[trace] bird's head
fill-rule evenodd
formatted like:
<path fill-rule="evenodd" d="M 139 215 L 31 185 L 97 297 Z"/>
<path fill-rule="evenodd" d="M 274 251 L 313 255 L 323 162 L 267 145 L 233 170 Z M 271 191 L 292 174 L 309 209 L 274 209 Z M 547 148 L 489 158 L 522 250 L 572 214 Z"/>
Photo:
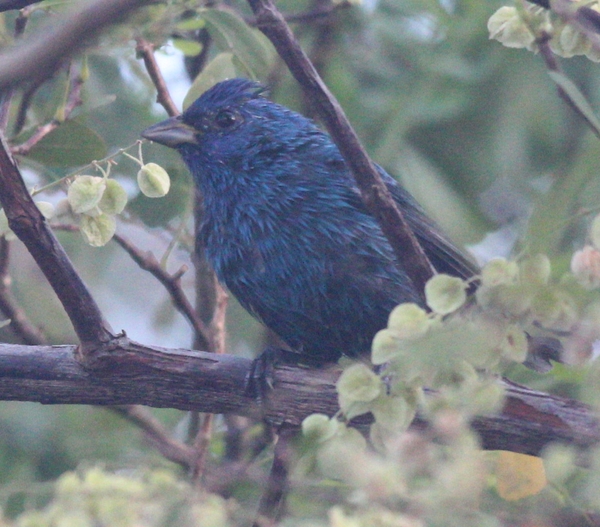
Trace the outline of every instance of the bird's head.
<path fill-rule="evenodd" d="M 264 98 L 265 86 L 247 79 L 237 78 L 218 83 L 199 97 L 182 115 L 168 119 L 144 130 L 142 136 L 155 142 L 177 149 L 190 167 L 199 166 L 227 167 L 233 170 L 245 171 L 271 159 L 278 153 L 283 153 L 308 135 L 319 134 L 314 124 L 302 116 Z"/>

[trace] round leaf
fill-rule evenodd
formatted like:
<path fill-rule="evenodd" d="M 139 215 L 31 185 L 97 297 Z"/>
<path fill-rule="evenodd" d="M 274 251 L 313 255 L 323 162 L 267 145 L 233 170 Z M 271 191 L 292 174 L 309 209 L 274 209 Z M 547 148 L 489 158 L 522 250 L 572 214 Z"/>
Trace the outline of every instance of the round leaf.
<path fill-rule="evenodd" d="M 428 306 L 435 312 L 443 315 L 448 314 L 456 310 L 463 305 L 466 300 L 466 290 L 467 286 L 465 282 L 459 278 L 443 274 L 438 274 L 430 279 L 425 286 L 425 293 Z"/>
<path fill-rule="evenodd" d="M 102 214 L 96 217 L 92 217 L 87 215 L 81 215 L 80 230 L 86 241 L 89 245 L 96 247 L 104 246 L 113 236 L 116 230 L 116 222 L 114 217 L 106 214 Z"/>
<path fill-rule="evenodd" d="M 107 214 L 112 215 L 121 214 L 127 203 L 127 193 L 117 181 L 113 179 L 108 179 L 106 182 L 106 188 L 98 205 L 101 211 Z"/>
<path fill-rule="evenodd" d="M 90 211 L 98 206 L 106 187 L 106 181 L 103 177 L 84 175 L 76 177 L 69 187 L 67 197 L 72 209 L 75 213 L 81 214 Z"/>
<path fill-rule="evenodd" d="M 137 175 L 137 181 L 141 191 L 146 196 L 152 198 L 164 197 L 169 191 L 170 187 L 170 179 L 168 173 L 159 165 L 155 163 L 148 163 L 141 168 Z"/>

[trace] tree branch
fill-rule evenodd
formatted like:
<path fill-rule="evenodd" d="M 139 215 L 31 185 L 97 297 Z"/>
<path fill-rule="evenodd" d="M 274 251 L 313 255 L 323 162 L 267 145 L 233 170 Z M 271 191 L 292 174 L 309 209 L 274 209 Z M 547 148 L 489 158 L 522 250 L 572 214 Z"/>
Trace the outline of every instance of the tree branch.
<path fill-rule="evenodd" d="M 268 37 L 302 88 L 307 99 L 313 101 L 319 115 L 342 154 L 356 180 L 366 206 L 378 221 L 391 246 L 414 282 L 417 290 L 423 295 L 425 283 L 433 275 L 434 270 L 418 241 L 390 194 L 373 163 L 368 156 L 339 104 L 323 82 L 318 73 L 298 43 L 283 16 L 277 9 L 271 0 L 248 0 L 256 18 L 257 27 Z"/>
<path fill-rule="evenodd" d="M 193 462 L 195 455 L 194 450 L 190 447 L 173 439 L 158 420 L 145 408 L 138 405 L 129 405 L 127 406 L 117 406 L 110 408 L 115 412 L 144 431 L 146 436 L 160 453 L 167 459 L 180 465 L 188 471 L 193 466 Z"/>
<path fill-rule="evenodd" d="M 163 269 L 153 254 L 148 252 L 144 253 L 127 240 L 118 234 L 114 234 L 113 240 L 126 251 L 134 262 L 142 269 L 147 271 L 159 281 L 165 288 L 169 294 L 176 309 L 188 320 L 195 332 L 202 348 L 209 348 L 210 344 L 210 330 L 204 323 L 196 313 L 193 307 L 181 288 L 181 277 L 187 269 L 182 267 L 179 271 L 172 275 Z"/>
<path fill-rule="evenodd" d="M 144 346 L 121 336 L 96 351 L 84 365 L 75 358 L 76 346 L 29 346 L 0 344 L 0 400 L 36 401 L 44 404 L 141 405 L 240 415 L 256 418 L 262 416 L 271 425 L 299 427 L 305 417 L 313 413 L 335 414 L 339 410 L 335 385 L 340 372 L 336 369 L 315 370 L 279 364 L 273 368 L 273 388 L 260 408 L 246 391 L 246 381 L 251 370 L 251 360 L 228 355 Z M 481 435 L 484 448 L 508 450 L 536 455 L 550 442 L 563 441 L 585 449 L 600 442 L 600 423 L 590 407 L 576 401 L 535 391 L 505 381 L 507 389 L 506 404 L 501 414 L 477 419 L 472 425 Z M 356 425 L 363 428 L 371 421 L 363 417 Z"/>
<path fill-rule="evenodd" d="M 133 10 L 155 3 L 155 0 L 97 0 L 87 3 L 71 14 L 60 24 L 50 27 L 41 28 L 39 32 L 16 47 L 0 55 L 0 92 L 26 81 L 44 79 L 54 73 L 62 62 L 72 56 L 85 46 L 109 25 L 119 22 Z M 27 5 L 31 2 L 11 2 L 20 5 Z"/>
<path fill-rule="evenodd" d="M 33 201 L 25 185 L 15 161 L 10 154 L 4 136 L 0 132 L 0 201 L 6 213 L 10 227 L 24 244 L 46 277 L 66 311 L 82 344 L 84 350 L 88 347 L 109 340 L 111 336 L 110 328 L 104 320 L 99 308 L 60 244 L 52 232 L 43 216 Z"/>
<path fill-rule="evenodd" d="M 147 71 L 153 83 L 157 90 L 157 102 L 162 105 L 170 117 L 176 116 L 180 113 L 172 99 L 161 72 L 154 56 L 154 45 L 139 36 L 136 40 L 136 52 L 140 55 L 144 62 Z"/>
<path fill-rule="evenodd" d="M 21 9 L 30 5 L 40 2 L 42 0 L 0 0 L 0 12 L 11 10 Z"/>
<path fill-rule="evenodd" d="M 352 2 L 345 0 L 338 2 L 326 1 L 315 7 L 312 7 L 304 11 L 293 13 L 288 13 L 283 15 L 285 20 L 288 24 L 297 23 L 305 23 L 320 22 L 339 10 L 352 7 Z M 252 26 L 257 26 L 257 20 L 253 17 L 245 17 L 244 19 L 246 23 Z"/>

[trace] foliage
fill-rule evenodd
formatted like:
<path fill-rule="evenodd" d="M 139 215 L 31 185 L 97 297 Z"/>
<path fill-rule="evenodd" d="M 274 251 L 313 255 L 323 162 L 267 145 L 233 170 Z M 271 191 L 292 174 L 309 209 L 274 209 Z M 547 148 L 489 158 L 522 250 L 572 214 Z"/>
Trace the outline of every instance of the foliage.
<path fill-rule="evenodd" d="M 600 449 L 589 452 L 589 468 L 578 467 L 578 452 L 566 445 L 550 445 L 541 460 L 516 454 L 482 452 L 470 420 L 497 410 L 504 399 L 496 377 L 503 373 L 529 385 L 579 398 L 599 407 L 598 364 L 588 364 L 599 329 L 600 235 L 597 137 L 554 92 L 558 85 L 594 129 L 599 76 L 592 39 L 566 18 L 523 1 L 506 7 L 473 0 L 446 2 L 380 1 L 347 7 L 333 5 L 329 16 L 303 18 L 294 28 L 375 159 L 397 177 L 458 242 L 473 244 L 485 261 L 475 299 L 466 296 L 473 283 L 438 275 L 426 288 L 429 313 L 415 305 L 399 305 L 375 340 L 372 357 L 376 370 L 362 363 L 349 365 L 338 383 L 341 414 L 332 418 L 316 414 L 305 420 L 285 525 L 371 526 L 472 525 L 549 525 L 566 514 L 586 518 L 600 509 L 596 492 L 600 470 Z M 26 144 L 41 126 L 51 122 L 57 126 L 18 158 L 29 186 L 46 218 L 56 227 L 77 226 L 85 242 L 66 231 L 60 237 L 113 323 L 139 340 L 165 346 L 189 346 L 191 332 L 177 316 L 166 294 L 111 245 L 114 232 L 124 233 L 158 255 L 164 270 L 188 261 L 193 245 L 191 186 L 178 161 L 168 150 L 147 144 L 132 156 L 140 131 L 163 116 L 153 104 L 156 94 L 131 42 L 140 36 L 156 45 L 163 64 L 185 60 L 191 78 L 178 82 L 179 69 L 169 80 L 170 87 L 184 86 L 178 99 L 184 108 L 215 81 L 238 74 L 271 83 L 273 99 L 310 115 L 312 110 L 264 35 L 248 25 L 249 9 L 239 0 L 204 7 L 180 0 L 145 7 L 112 29 L 43 84 L 13 94 L 7 135 L 15 147 Z M 127 471 L 121 467 L 164 464 L 126 425 L 98 409 L 48 409 L 20 403 L 4 403 L 0 413 L 0 465 L 4 490 L 5 523 L 19 526 L 112 524 L 127 525 L 235 525 L 251 517 L 266 470 L 258 458 L 259 476 L 247 474 L 199 496 L 177 471 Z M 35 325 L 43 326 L 49 342 L 62 343 L 74 340 L 66 318 L 17 243 L 10 274 L 19 303 Z M 244 426 L 242 454 L 231 454 L 235 426 L 220 420 L 211 442 L 209 462 L 219 477 L 235 464 L 248 463 L 260 426 Z M 543 376 L 523 368 L 528 336 L 555 335 L 562 341 L 569 366 L 559 365 Z M 228 353 L 255 354 L 265 339 L 264 332 L 236 306 L 229 310 Z M 42 31 L 48 19 L 64 16 L 67 4 L 45 0 L 29 12 L 26 34 Z M 502 49 L 489 36 L 512 48 L 538 49 L 545 34 L 552 52 L 570 60 L 549 78 L 540 57 L 521 49 Z M 193 435 L 194 427 L 176 411 L 155 411 L 183 442 Z M 53 499 L 41 505 L 27 486 L 35 480 L 56 480 Z M 12 33 L 17 12 L 1 14 L 0 42 L 17 44 Z M 348 421 L 367 412 L 375 417 L 367 441 Z M 282 0 L 278 5 L 284 12 L 312 12 L 313 2 Z M 120 468 L 113 474 L 98 468 L 73 470 L 83 462 L 108 461 Z M 418 411 L 430 424 L 423 430 L 406 430 Z M 1 330 L 4 341 L 20 340 L 10 327 Z M 75 109 L 69 105 L 78 85 L 82 104 Z M 11 239 L 5 215 L 0 217 L 0 232 Z M 186 274 L 183 287 L 190 296 L 195 284 Z M 437 390 L 438 397 L 425 397 L 426 388 Z M 516 257 L 505 259 L 514 241 Z M 598 11 L 596 1 L 584 5 Z"/>

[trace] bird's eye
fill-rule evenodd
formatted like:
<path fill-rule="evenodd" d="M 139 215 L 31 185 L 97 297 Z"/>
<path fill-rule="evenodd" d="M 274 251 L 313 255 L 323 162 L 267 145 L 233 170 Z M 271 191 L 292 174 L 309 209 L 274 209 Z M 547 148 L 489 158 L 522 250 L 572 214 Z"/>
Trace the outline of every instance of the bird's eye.
<path fill-rule="evenodd" d="M 220 111 L 216 114 L 214 118 L 214 122 L 219 129 L 224 130 L 231 129 L 240 122 L 241 118 L 240 116 L 231 110 L 224 109 Z"/>

